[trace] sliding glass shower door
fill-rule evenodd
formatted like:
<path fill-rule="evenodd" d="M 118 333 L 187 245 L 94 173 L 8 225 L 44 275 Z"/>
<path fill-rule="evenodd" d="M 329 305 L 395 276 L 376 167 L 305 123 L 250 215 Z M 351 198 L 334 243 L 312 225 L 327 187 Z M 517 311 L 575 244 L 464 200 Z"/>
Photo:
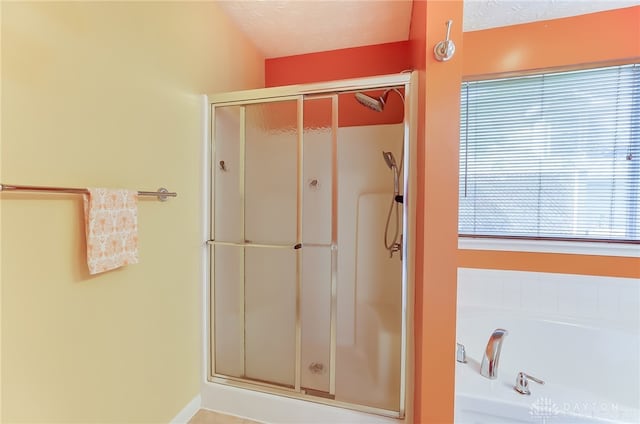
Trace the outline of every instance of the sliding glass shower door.
<path fill-rule="evenodd" d="M 214 124 L 215 144 L 213 250 L 215 351 L 214 372 L 218 374 L 291 388 L 296 387 L 296 363 L 299 332 L 299 313 L 297 305 L 299 293 L 300 243 L 298 195 L 298 98 L 238 106 L 216 107 Z"/>
<path fill-rule="evenodd" d="M 300 304 L 301 308 L 301 389 L 307 393 L 331 398 L 335 398 L 336 297 L 337 231 L 335 213 L 337 207 L 336 168 L 336 136 L 337 118 L 335 113 L 336 105 L 336 95 L 306 97 L 303 103 L 303 117 L 302 121 L 303 149 L 301 195 L 303 215 L 302 224 L 302 239 L 303 243 Z"/>
<path fill-rule="evenodd" d="M 381 152 L 407 159 L 409 150 L 404 140 L 408 133 L 405 122 L 367 123 L 370 118 L 344 120 L 352 124 L 339 125 L 338 108 L 357 114 L 361 111 L 354 97 L 355 89 L 349 88 L 342 92 L 320 92 L 274 97 L 275 89 L 243 93 L 238 100 L 231 96 L 211 104 L 212 162 L 210 260 L 211 349 L 209 381 L 401 418 L 405 409 L 407 309 L 406 264 L 399 255 L 390 256 L 384 242 L 390 199 L 395 199 L 393 175 L 382 158 Z M 394 227 L 399 234 L 399 249 L 410 237 L 405 219 Z M 405 87 L 386 85 L 393 88 L 397 94 Z M 402 205 L 399 213 L 406 216 Z"/>

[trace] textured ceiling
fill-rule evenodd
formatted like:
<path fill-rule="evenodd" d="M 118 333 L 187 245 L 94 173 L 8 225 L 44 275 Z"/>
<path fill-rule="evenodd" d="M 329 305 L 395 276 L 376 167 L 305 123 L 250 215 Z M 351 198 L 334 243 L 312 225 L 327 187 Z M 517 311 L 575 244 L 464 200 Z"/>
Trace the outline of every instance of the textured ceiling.
<path fill-rule="evenodd" d="M 464 0 L 464 31 L 471 31 L 497 27 L 578 15 L 632 6 L 640 4 L 640 0 Z"/>
<path fill-rule="evenodd" d="M 398 41 L 408 40 L 412 4 L 411 0 L 382 1 L 324 0 L 294 0 L 286 1 L 276 0 L 228 1 L 218 1 L 228 15 L 235 21 L 267 58 L 284 56 Z"/>
<path fill-rule="evenodd" d="M 412 0 L 217 0 L 221 7 L 249 37 L 267 58 L 277 57 L 406 40 L 408 39 Z M 599 11 L 639 5 L 640 0 L 464 0 L 464 30 L 469 31 L 577 15 Z"/>

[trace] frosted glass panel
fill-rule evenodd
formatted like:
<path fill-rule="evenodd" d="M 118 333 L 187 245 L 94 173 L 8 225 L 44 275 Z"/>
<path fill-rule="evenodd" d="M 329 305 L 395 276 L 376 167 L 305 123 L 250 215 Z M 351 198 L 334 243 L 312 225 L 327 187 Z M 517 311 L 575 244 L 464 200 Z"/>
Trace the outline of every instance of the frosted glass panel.
<path fill-rule="evenodd" d="M 331 249 L 327 247 L 306 247 L 302 250 L 303 264 L 302 291 L 302 312 L 301 381 L 302 387 L 327 392 L 329 391 L 330 360 L 331 265 Z"/>
<path fill-rule="evenodd" d="M 213 167 L 214 177 L 215 220 L 214 225 L 214 239 L 220 241 L 240 242 L 242 233 L 242 210 L 241 181 L 240 130 L 240 106 L 235 106 L 215 107 L 215 130 L 214 134 L 215 154 Z M 221 169 L 220 161 L 223 161 L 225 170 Z"/>
<path fill-rule="evenodd" d="M 304 100 L 304 123 L 303 196 L 303 241 L 307 243 L 330 243 L 331 237 L 332 199 L 331 193 L 332 187 L 332 141 L 333 137 L 332 122 L 332 98 L 327 98 Z"/>
<path fill-rule="evenodd" d="M 243 269 L 243 247 L 216 246 L 214 250 L 214 285 L 213 289 L 214 303 L 215 367 L 214 371 L 219 374 L 238 377 L 243 376 L 244 362 L 244 335 L 244 304 L 243 295 L 244 285 L 242 277 Z"/>
<path fill-rule="evenodd" d="M 255 243 L 292 243 L 296 240 L 297 212 L 297 100 L 274 102 L 246 106 L 246 211 L 245 238 Z"/>
<path fill-rule="evenodd" d="M 245 248 L 245 303 L 246 377 L 288 386 L 294 386 L 296 342 L 295 332 L 296 314 L 296 252 L 292 249 L 257 248 Z"/>

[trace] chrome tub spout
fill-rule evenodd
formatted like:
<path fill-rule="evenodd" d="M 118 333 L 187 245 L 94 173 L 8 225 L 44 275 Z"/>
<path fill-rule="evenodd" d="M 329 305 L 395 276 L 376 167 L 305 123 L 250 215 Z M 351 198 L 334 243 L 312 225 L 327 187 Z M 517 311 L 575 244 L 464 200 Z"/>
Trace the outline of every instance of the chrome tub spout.
<path fill-rule="evenodd" d="M 481 365 L 480 373 L 483 376 L 490 379 L 496 379 L 498 374 L 498 369 L 500 354 L 504 337 L 508 334 L 507 330 L 499 328 L 493 331 L 487 344 Z"/>

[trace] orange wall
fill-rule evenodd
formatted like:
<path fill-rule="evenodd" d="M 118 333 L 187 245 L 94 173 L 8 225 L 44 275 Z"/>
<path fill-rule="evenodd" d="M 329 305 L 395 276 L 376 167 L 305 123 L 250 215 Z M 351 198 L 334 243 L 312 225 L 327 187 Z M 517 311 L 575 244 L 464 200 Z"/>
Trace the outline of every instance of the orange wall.
<path fill-rule="evenodd" d="M 300 55 L 269 59 L 265 60 L 265 82 L 268 87 L 336 80 L 398 73 L 404 70 L 412 69 L 410 45 L 408 41 L 398 42 L 344 49 Z M 404 115 L 403 103 L 398 95 L 390 93 L 383 113 L 376 112 L 359 105 L 353 96 L 339 96 L 339 127 L 365 125 L 374 125 L 402 123 Z M 378 96 L 383 93 L 379 91 L 371 91 L 366 94 Z"/>
<path fill-rule="evenodd" d="M 573 67 L 603 62 L 637 60 L 640 55 L 640 6 L 584 15 L 464 33 L 465 54 L 463 62 L 463 76 L 470 77 L 489 74 L 517 72 L 558 67 Z"/>
<path fill-rule="evenodd" d="M 415 1 L 411 24 L 412 55 L 420 72 L 420 89 L 418 141 L 418 183 L 415 309 L 415 362 L 414 421 L 418 423 L 453 423 L 455 374 L 453 361 L 455 341 L 457 257 L 457 233 L 459 130 L 459 105 L 463 50 L 461 25 L 463 5 L 461 0 L 451 1 Z M 433 56 L 433 47 L 445 37 L 445 21 L 453 20 L 451 36 L 456 44 L 457 52 L 449 62 L 437 62 Z"/>
<path fill-rule="evenodd" d="M 468 80 L 492 74 L 518 73 L 547 68 L 568 68 L 585 67 L 608 63 L 627 63 L 640 60 L 640 6 L 566 18 L 464 33 L 465 52 L 463 62 L 463 74 Z M 562 254 L 460 250 L 458 263 L 460 267 L 483 268 L 625 277 L 640 278 L 640 260 L 632 258 Z"/>
<path fill-rule="evenodd" d="M 414 0 L 410 28 L 410 40 L 412 60 L 418 73 L 419 94 L 418 99 L 417 158 L 417 173 L 416 178 L 418 182 L 416 201 L 416 213 L 414 298 L 414 382 L 413 411 L 415 423 L 423 423 L 425 418 L 425 409 L 429 407 L 428 403 L 423 401 L 424 394 L 428 391 L 424 390 L 425 378 L 423 357 L 428 348 L 423 346 L 425 340 L 422 323 L 425 316 L 423 312 L 423 299 L 425 295 L 423 280 L 424 270 L 424 264 L 421 260 L 424 256 L 424 212 L 425 201 L 422 187 L 425 177 L 424 167 L 425 161 L 425 96 L 421 94 L 425 93 L 426 61 L 426 2 Z M 453 403 L 447 399 L 444 403 L 453 409 Z"/>
<path fill-rule="evenodd" d="M 336 50 L 269 59 L 265 59 L 265 85 L 269 87 L 345 79 L 397 73 L 412 68 L 409 41 L 398 42 Z"/>
<path fill-rule="evenodd" d="M 496 251 L 460 250 L 458 254 L 458 262 L 462 267 L 513 270 L 526 270 L 539 272 L 579 274 L 584 275 L 601 275 L 606 276 L 636 278 L 640 277 L 640 259 L 621 257 L 562 254 Z"/>

